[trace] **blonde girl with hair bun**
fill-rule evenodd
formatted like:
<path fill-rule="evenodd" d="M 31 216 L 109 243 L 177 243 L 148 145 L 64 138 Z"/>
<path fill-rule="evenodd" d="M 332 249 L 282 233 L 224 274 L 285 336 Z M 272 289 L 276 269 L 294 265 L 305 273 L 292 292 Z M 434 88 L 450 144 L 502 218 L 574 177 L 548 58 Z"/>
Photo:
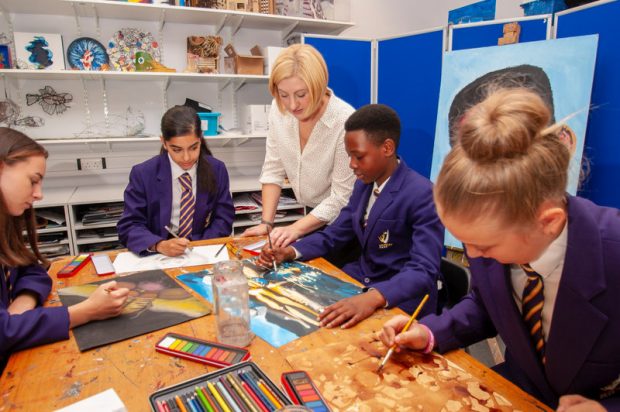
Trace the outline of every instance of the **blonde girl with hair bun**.
<path fill-rule="evenodd" d="M 262 186 L 262 223 L 246 230 L 244 236 L 263 235 L 267 233 L 267 226 L 273 226 L 276 210 L 282 187 L 287 177 L 299 204 L 313 209 L 310 213 L 291 225 L 273 228 L 271 236 L 274 247 L 285 247 L 299 238 L 332 222 L 346 204 L 353 188 L 355 177 L 348 165 L 349 160 L 344 145 L 344 123 L 354 111 L 353 107 L 337 97 L 328 87 L 328 72 L 324 59 L 314 47 L 304 44 L 296 44 L 284 49 L 276 59 L 269 81 L 269 90 L 273 97 L 269 118 L 269 130 L 266 143 L 266 153 L 260 178 Z"/>
<path fill-rule="evenodd" d="M 458 125 L 456 143 L 444 161 L 434 189 L 434 197 L 439 217 L 449 231 L 462 242 L 469 258 L 472 277 L 472 290 L 457 305 L 439 315 L 428 315 L 407 332 L 397 336 L 408 318 L 399 316 L 384 324 L 381 340 L 388 346 L 395 342 L 400 348 L 444 352 L 498 335 L 506 344 L 506 361 L 494 369 L 548 405 L 563 411 L 599 411 L 620 409 L 619 385 L 620 367 L 620 313 L 617 302 L 620 297 L 620 211 L 596 205 L 589 201 L 566 193 L 569 150 L 558 137 L 563 125 L 549 125 L 551 117 L 548 107 L 534 91 L 518 88 L 504 89 L 489 85 L 487 97 L 467 111 Z M 527 310 L 525 321 L 521 310 L 533 300 L 526 270 L 532 278 L 542 280 L 535 292 L 541 298 L 542 310 Z M 534 316 L 541 317 L 531 329 L 526 323 Z"/>

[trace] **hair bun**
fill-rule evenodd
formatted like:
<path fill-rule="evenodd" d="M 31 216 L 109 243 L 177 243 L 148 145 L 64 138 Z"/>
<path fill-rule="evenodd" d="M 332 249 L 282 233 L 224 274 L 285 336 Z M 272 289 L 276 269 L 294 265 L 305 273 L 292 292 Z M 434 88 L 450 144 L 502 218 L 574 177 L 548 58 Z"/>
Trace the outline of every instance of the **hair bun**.
<path fill-rule="evenodd" d="M 458 140 L 468 157 L 475 161 L 490 162 L 519 157 L 526 154 L 530 148 L 541 135 L 541 133 L 550 122 L 551 116 L 549 109 L 539 95 L 527 89 L 515 88 L 491 91 L 489 96 L 466 112 L 458 128 Z"/>

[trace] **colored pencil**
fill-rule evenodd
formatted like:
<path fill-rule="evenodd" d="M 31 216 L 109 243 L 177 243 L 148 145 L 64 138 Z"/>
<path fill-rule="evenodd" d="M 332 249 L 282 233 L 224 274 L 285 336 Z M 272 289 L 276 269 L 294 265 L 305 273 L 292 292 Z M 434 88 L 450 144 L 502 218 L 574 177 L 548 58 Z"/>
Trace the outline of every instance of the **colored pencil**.
<path fill-rule="evenodd" d="M 251 370 L 246 372 L 241 372 L 240 375 L 252 389 L 257 396 L 262 402 L 265 407 L 270 410 L 276 409 L 275 406 L 263 392 L 258 386 L 257 382 L 251 374 Z"/>
<path fill-rule="evenodd" d="M 237 405 L 232 396 L 227 390 L 221 382 L 217 381 L 213 384 L 221 394 L 223 398 L 225 401 L 234 412 L 242 412 Z"/>
<path fill-rule="evenodd" d="M 231 397 L 234 403 L 239 409 L 242 412 L 252 412 L 247 406 L 243 400 L 235 390 L 225 376 L 221 376 L 219 379 L 221 383 L 224 387 Z"/>
<path fill-rule="evenodd" d="M 400 334 L 406 332 L 409 328 L 419 313 L 426 302 L 429 298 L 429 294 L 426 294 L 416 309 L 411 316 L 409 320 L 404 327 L 399 333 Z M 378 367 L 377 372 L 381 371 L 384 366 L 392 355 L 396 347 L 395 342 L 389 349 L 387 353 L 380 364 L 379 369 Z"/>
<path fill-rule="evenodd" d="M 215 387 L 214 384 L 208 381 L 207 386 L 209 390 L 220 406 L 224 412 L 232 412 L 225 402 L 224 400 Z"/>
<path fill-rule="evenodd" d="M 214 412 L 213 408 L 211 406 L 201 390 L 202 389 L 197 386 L 196 385 L 195 390 L 195 391 L 201 404 L 202 404 L 204 410 L 208 412 Z"/>
<path fill-rule="evenodd" d="M 181 412 L 188 412 L 181 399 L 179 395 L 176 395 L 175 398 L 176 404 L 178 408 Z"/>
<path fill-rule="evenodd" d="M 264 381 L 263 379 L 259 379 L 258 381 L 259 387 L 261 387 L 265 389 L 267 395 L 269 398 L 275 405 L 277 409 L 280 409 L 282 406 L 281 402 L 280 402 L 275 394 Z"/>
<path fill-rule="evenodd" d="M 204 387 L 200 387 L 200 389 L 203 394 L 214 411 L 215 412 L 223 412 L 223 410 L 215 399 L 214 399 L 209 390 Z"/>
<path fill-rule="evenodd" d="M 243 382 L 242 380 L 241 385 L 246 391 L 262 412 L 269 412 L 269 410 L 263 403 L 255 393 L 251 387 L 244 381 Z"/>
<path fill-rule="evenodd" d="M 243 389 L 234 379 L 232 373 L 227 373 L 226 378 L 232 387 L 237 393 L 241 398 L 244 404 L 253 412 L 261 412 L 251 401 L 248 396 Z"/>

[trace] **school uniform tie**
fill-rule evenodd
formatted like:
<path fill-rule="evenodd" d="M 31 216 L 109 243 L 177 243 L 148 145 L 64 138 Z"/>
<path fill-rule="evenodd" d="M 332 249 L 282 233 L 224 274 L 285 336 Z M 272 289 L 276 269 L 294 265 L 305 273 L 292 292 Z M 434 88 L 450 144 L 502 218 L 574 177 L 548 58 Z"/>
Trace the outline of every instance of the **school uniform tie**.
<path fill-rule="evenodd" d="M 536 351 L 542 363 L 545 364 L 545 343 L 542 325 L 542 312 L 544 300 L 544 288 L 542 276 L 533 270 L 529 264 L 521 265 L 527 276 L 527 280 L 522 297 L 522 315 Z"/>
<path fill-rule="evenodd" d="M 367 213 L 365 213 L 362 219 L 362 229 L 365 229 L 367 226 L 368 219 L 370 212 L 370 210 L 367 210 Z M 376 189 L 373 189 L 372 194 L 374 197 L 378 197 L 380 193 L 380 192 L 377 187 Z"/>
<path fill-rule="evenodd" d="M 185 173 L 178 178 L 181 185 L 182 190 L 180 206 L 180 212 L 178 236 L 184 238 L 190 239 L 192 231 L 194 213 L 195 209 L 195 201 L 192 190 L 192 180 L 189 173 Z"/>

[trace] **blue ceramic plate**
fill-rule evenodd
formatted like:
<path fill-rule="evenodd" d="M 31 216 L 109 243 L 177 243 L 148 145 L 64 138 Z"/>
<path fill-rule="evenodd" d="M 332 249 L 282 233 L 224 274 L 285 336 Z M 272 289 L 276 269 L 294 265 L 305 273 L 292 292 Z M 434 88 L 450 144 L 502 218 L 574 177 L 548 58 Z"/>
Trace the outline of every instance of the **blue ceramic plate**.
<path fill-rule="evenodd" d="M 73 69 L 86 70 L 93 70 L 95 71 L 108 69 L 109 61 L 108 55 L 103 45 L 95 39 L 87 37 L 83 37 L 75 40 L 70 44 L 67 50 L 67 57 L 69 64 Z"/>

